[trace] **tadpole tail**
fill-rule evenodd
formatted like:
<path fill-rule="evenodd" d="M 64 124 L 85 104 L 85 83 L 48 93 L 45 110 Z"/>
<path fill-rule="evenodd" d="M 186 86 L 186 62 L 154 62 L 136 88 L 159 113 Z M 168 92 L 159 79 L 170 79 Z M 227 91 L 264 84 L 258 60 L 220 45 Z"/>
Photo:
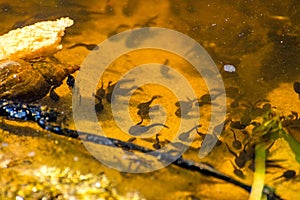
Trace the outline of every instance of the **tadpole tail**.
<path fill-rule="evenodd" d="M 166 125 L 161 123 L 154 123 L 148 126 L 148 128 L 151 128 L 157 126 L 163 126 L 164 128 L 168 128 L 170 127 Z"/>
<path fill-rule="evenodd" d="M 97 44 L 91 44 L 81 43 L 77 43 L 67 48 L 68 49 L 72 49 L 78 47 L 82 47 L 86 48 L 86 49 L 91 51 L 92 50 L 98 50 L 99 48 Z"/>

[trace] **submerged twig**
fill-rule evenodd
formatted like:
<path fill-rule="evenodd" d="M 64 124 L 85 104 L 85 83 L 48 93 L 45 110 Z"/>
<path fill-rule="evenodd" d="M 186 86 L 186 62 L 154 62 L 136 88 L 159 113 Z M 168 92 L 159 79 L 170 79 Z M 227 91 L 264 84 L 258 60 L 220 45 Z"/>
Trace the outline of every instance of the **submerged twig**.
<path fill-rule="evenodd" d="M 200 162 L 195 162 L 191 160 L 187 160 L 181 157 L 176 157 L 168 153 L 160 152 L 131 143 L 116 139 L 97 135 L 88 133 L 78 132 L 74 130 L 63 128 L 56 124 L 55 125 L 58 113 L 52 109 L 42 108 L 35 104 L 28 104 L 12 102 L 13 101 L 0 100 L 0 116 L 4 116 L 10 119 L 16 119 L 37 122 L 38 125 L 44 129 L 52 132 L 56 134 L 62 135 L 73 138 L 79 138 L 85 141 L 116 148 L 120 148 L 124 149 L 143 153 L 147 153 L 161 161 L 171 162 L 175 165 L 184 169 L 198 172 L 205 175 L 211 176 L 216 178 L 233 184 L 240 187 L 249 192 L 253 189 L 248 185 L 241 182 L 227 175 L 220 172 L 208 164 Z M 267 197 L 268 200 L 280 200 L 281 198 L 275 194 L 275 192 L 270 188 L 264 185 L 263 192 Z"/>
<path fill-rule="evenodd" d="M 125 150 L 135 151 L 143 153 L 148 153 L 162 161 L 173 161 L 172 164 L 184 169 L 198 172 L 202 174 L 216 178 L 233 184 L 245 190 L 250 193 L 252 191 L 252 187 L 237 180 L 231 177 L 220 172 L 208 164 L 200 162 L 195 162 L 191 160 L 187 160 L 180 157 L 177 159 L 173 156 L 167 153 L 164 153 L 147 148 L 131 143 L 122 141 L 117 139 L 105 137 L 88 133 L 84 133 L 80 132 L 81 133 L 77 133 L 80 138 L 85 141 L 107 146 L 118 148 L 127 149 Z M 267 186 L 263 186 L 263 194 L 266 195 L 268 200 L 281 200 L 281 198 L 277 195 L 275 193 L 272 189 Z M 68 130 L 70 129 L 64 129 L 67 135 L 75 136 L 77 131 Z M 61 134 L 61 132 L 55 132 L 55 130 L 49 130 L 55 133 Z"/>

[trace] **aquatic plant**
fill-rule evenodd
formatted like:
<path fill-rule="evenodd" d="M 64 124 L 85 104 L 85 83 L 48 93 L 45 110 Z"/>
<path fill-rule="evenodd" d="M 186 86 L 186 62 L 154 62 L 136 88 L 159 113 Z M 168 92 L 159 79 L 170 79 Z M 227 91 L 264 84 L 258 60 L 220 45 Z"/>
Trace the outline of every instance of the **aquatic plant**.
<path fill-rule="evenodd" d="M 273 145 L 276 140 L 283 137 L 288 144 L 295 156 L 295 160 L 300 164 L 300 144 L 284 127 L 282 123 L 283 122 L 290 119 L 281 115 L 276 109 L 272 108 L 263 116 L 263 120 L 261 124 L 258 122 L 252 132 L 253 145 L 255 145 L 255 165 L 254 180 L 252 186 L 252 190 L 249 200 L 258 200 L 262 199 L 263 191 L 265 187 L 264 184 L 266 169 L 267 153 L 269 148 Z"/>
<path fill-rule="evenodd" d="M 285 139 L 295 156 L 295 160 L 299 163 L 300 163 L 300 142 L 297 141 L 282 124 L 288 121 L 291 121 L 290 117 L 283 116 L 280 112 L 273 108 L 266 112 L 267 113 L 263 116 L 263 120 L 262 124 L 258 124 L 253 130 L 252 134 L 254 139 L 254 143 L 256 144 L 265 143 L 267 147 L 269 145 L 270 145 L 276 141 L 277 139 L 281 138 Z"/>

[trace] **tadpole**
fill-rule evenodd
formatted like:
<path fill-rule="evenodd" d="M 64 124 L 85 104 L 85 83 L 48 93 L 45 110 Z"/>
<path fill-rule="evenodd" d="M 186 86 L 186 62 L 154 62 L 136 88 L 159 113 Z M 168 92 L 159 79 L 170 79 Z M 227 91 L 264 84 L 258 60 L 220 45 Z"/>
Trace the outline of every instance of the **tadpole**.
<path fill-rule="evenodd" d="M 159 135 L 160 137 L 160 134 L 156 134 L 155 140 L 157 141 L 152 145 L 154 149 L 159 150 L 157 149 L 161 149 L 160 141 L 158 137 Z"/>
<path fill-rule="evenodd" d="M 95 96 L 95 97 L 99 99 L 103 99 L 105 97 L 105 93 L 103 81 L 102 79 L 102 84 L 100 88 L 98 89 L 97 90 Z"/>
<path fill-rule="evenodd" d="M 149 110 L 150 109 L 150 105 L 155 99 L 163 97 L 159 95 L 156 95 L 152 97 L 150 101 L 149 99 L 149 101 L 138 104 L 137 108 L 141 110 Z"/>
<path fill-rule="evenodd" d="M 95 109 L 96 113 L 97 113 L 101 112 L 104 108 L 104 106 L 102 102 L 102 99 L 100 98 L 97 97 L 99 96 L 95 96 L 95 97 L 98 101 L 99 102 L 95 104 Z"/>
<path fill-rule="evenodd" d="M 235 131 L 232 129 L 230 129 L 233 134 L 234 140 L 232 143 L 232 145 L 235 149 L 240 150 L 242 148 L 242 144 L 241 141 L 237 140 Z"/>
<path fill-rule="evenodd" d="M 199 106 L 202 106 L 208 104 L 212 104 L 212 100 L 213 101 L 219 96 L 223 94 L 223 92 L 221 91 L 215 91 L 218 93 L 212 94 L 208 93 L 201 96 L 197 103 L 198 103 Z"/>
<path fill-rule="evenodd" d="M 230 160 L 231 163 L 234 168 L 234 172 L 233 170 L 234 174 L 243 179 L 245 177 L 243 171 L 242 173 L 242 169 L 241 171 L 236 165 L 235 167 L 235 164 Z"/>
<path fill-rule="evenodd" d="M 235 159 L 235 163 L 239 168 L 243 168 L 245 165 L 247 161 L 252 159 L 254 155 L 254 147 L 249 147 L 246 151 L 246 146 L 248 145 L 245 145 L 243 150 L 238 154 L 236 153 L 232 150 L 231 150 L 229 146 L 225 143 L 228 150 L 233 156 L 234 154 Z"/>
<path fill-rule="evenodd" d="M 210 134 L 204 134 L 200 132 L 197 131 L 197 132 L 202 138 L 203 139 L 205 139 L 206 141 L 207 142 L 211 144 L 209 145 L 213 145 L 220 146 L 222 143 L 221 139 L 220 141 L 219 139 L 214 133 Z M 204 140 L 202 142 L 203 144 Z"/>
<path fill-rule="evenodd" d="M 86 49 L 91 51 L 92 50 L 98 50 L 99 48 L 97 44 L 91 44 L 81 43 L 77 43 L 69 47 L 68 48 L 68 49 L 72 49 L 76 47 L 82 47 L 86 48 Z"/>
<path fill-rule="evenodd" d="M 130 127 L 128 132 L 132 135 L 138 135 L 142 134 L 146 132 L 151 128 L 157 126 L 162 126 L 166 128 L 170 128 L 169 127 L 161 123 L 154 123 L 150 125 L 146 126 L 145 125 L 141 125 L 143 121 L 143 120 L 142 118 L 141 122 L 140 122 L 135 125 L 131 127 Z"/>
<path fill-rule="evenodd" d="M 103 88 L 103 82 L 102 80 L 102 84 L 101 88 L 100 88 L 96 91 L 96 95 L 95 93 L 94 96 L 98 102 L 95 105 L 95 109 L 96 113 L 97 113 L 101 112 L 104 108 L 104 106 L 102 100 L 104 98 L 105 94 L 105 90 Z"/>
<path fill-rule="evenodd" d="M 137 108 L 138 108 L 137 114 L 143 119 L 146 118 L 151 118 L 149 117 L 150 107 L 151 109 L 150 105 L 155 99 L 163 97 L 159 95 L 156 95 L 152 97 L 150 101 L 149 99 L 149 101 L 138 104 Z"/>
<path fill-rule="evenodd" d="M 296 172 L 293 170 L 286 170 L 282 175 L 273 179 L 274 180 L 281 179 L 279 178 L 291 179 L 295 177 L 296 176 Z"/>
<path fill-rule="evenodd" d="M 164 63 L 163 62 L 163 66 L 162 64 L 160 68 L 160 73 L 165 77 L 169 79 L 172 78 L 174 77 L 171 75 L 170 75 L 169 71 L 170 73 L 170 68 L 168 67 L 169 61 L 167 58 Z"/>
<path fill-rule="evenodd" d="M 231 128 L 238 129 L 245 129 L 248 125 L 243 124 L 239 121 L 231 121 L 230 126 Z"/>
<path fill-rule="evenodd" d="M 199 106 L 202 106 L 206 104 L 211 104 L 211 95 L 209 94 L 205 94 L 201 96 L 197 103 L 198 103 Z"/>
<path fill-rule="evenodd" d="M 187 141 L 189 139 L 190 135 L 191 132 L 196 129 L 202 126 L 203 125 L 197 125 L 195 126 L 186 132 L 181 133 L 178 138 L 183 141 Z"/>
<path fill-rule="evenodd" d="M 196 100 L 192 100 L 188 98 L 187 97 L 188 101 L 179 101 L 175 103 L 175 106 L 179 107 L 178 108 L 175 113 L 176 116 L 179 117 L 183 117 L 187 115 L 188 115 L 188 114 L 193 106 L 193 102 Z"/>
<path fill-rule="evenodd" d="M 121 80 L 113 84 L 112 85 L 112 81 L 110 81 L 108 82 L 107 91 L 106 95 L 105 95 L 107 102 L 111 103 L 114 100 L 113 92 L 115 89 L 115 93 L 114 94 L 119 94 L 124 95 L 126 94 L 133 89 L 135 89 L 136 88 L 141 90 L 142 89 L 135 87 L 137 86 L 132 86 L 131 88 L 127 89 L 121 89 L 120 86 L 122 83 L 131 82 L 135 80 L 133 79 L 129 79 L 125 80 Z M 117 85 L 117 89 L 116 87 Z"/>

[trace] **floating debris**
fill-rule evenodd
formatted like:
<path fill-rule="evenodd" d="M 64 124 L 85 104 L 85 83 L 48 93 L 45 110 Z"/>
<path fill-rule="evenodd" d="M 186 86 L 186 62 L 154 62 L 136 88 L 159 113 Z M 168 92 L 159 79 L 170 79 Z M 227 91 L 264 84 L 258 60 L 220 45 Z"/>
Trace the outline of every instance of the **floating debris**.
<path fill-rule="evenodd" d="M 225 65 L 224 66 L 224 71 L 232 73 L 230 72 L 236 72 L 236 67 L 233 65 L 227 64 Z"/>
<path fill-rule="evenodd" d="M 290 18 L 287 16 L 273 15 L 268 17 L 272 18 L 271 19 L 282 21 L 290 21 Z"/>

